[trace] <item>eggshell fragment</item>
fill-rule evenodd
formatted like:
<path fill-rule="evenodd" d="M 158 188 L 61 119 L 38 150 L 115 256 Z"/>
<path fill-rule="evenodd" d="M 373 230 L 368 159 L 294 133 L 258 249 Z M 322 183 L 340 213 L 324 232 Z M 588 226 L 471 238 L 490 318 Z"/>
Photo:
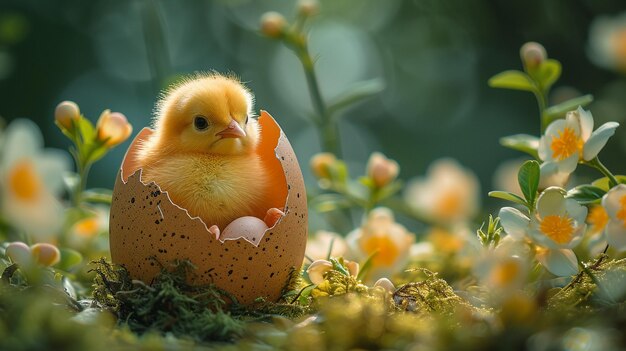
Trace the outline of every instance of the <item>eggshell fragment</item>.
<path fill-rule="evenodd" d="M 133 278 L 149 283 L 159 273 L 162 264 L 165 268 L 175 260 L 188 259 L 197 267 L 195 276 L 190 278 L 191 284 L 203 284 L 212 283 L 234 295 L 240 303 L 252 303 L 258 296 L 274 302 L 279 298 L 292 270 L 300 268 L 303 261 L 307 235 L 307 205 L 303 177 L 294 152 L 286 137 L 272 117 L 262 110 L 259 122 L 261 129 L 261 144 L 259 148 L 259 157 L 270 166 L 272 188 L 277 194 L 267 208 L 282 208 L 285 215 L 273 226 L 257 237 L 248 235 L 249 228 L 241 227 L 242 232 L 235 233 L 236 222 L 222 229 L 221 239 L 208 229 L 212 224 L 205 224 L 198 217 L 192 218 L 186 210 L 173 203 L 166 192 L 153 182 L 145 185 L 141 180 L 141 172 L 135 160 L 138 145 L 153 132 L 145 127 L 129 147 L 114 187 L 110 219 L 110 244 L 112 261 L 125 267 Z"/>
<path fill-rule="evenodd" d="M 220 236 L 220 241 L 243 238 L 254 245 L 258 245 L 259 241 L 259 234 L 264 234 L 268 227 L 264 221 L 256 217 L 248 216 L 244 216 L 236 219 L 229 224 L 224 230 Z"/>

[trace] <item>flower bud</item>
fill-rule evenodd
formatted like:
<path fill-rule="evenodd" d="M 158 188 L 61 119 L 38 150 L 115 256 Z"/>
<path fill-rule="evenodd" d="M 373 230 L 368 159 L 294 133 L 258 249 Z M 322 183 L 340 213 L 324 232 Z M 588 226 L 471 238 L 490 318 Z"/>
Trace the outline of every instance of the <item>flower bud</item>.
<path fill-rule="evenodd" d="M 379 278 L 374 285 L 374 288 L 379 287 L 385 290 L 390 293 L 394 293 L 396 289 L 395 288 L 394 284 L 387 278 Z"/>
<path fill-rule="evenodd" d="M 297 5 L 298 11 L 299 14 L 306 17 L 309 17 L 317 14 L 319 10 L 319 4 L 318 0 L 300 0 Z"/>
<path fill-rule="evenodd" d="M 399 166 L 397 162 L 393 160 L 386 158 L 383 154 L 378 152 L 374 152 L 370 157 L 367 166 L 367 175 L 373 180 L 374 184 L 377 188 L 381 188 L 395 180 L 399 172 Z"/>
<path fill-rule="evenodd" d="M 118 112 L 111 112 L 108 110 L 103 111 L 97 123 L 97 139 L 109 147 L 113 147 L 125 141 L 132 133 L 132 127 L 123 114 Z"/>
<path fill-rule="evenodd" d="M 528 42 L 522 46 L 520 50 L 520 54 L 522 61 L 526 67 L 532 69 L 538 67 L 541 63 L 547 59 L 547 54 L 545 48 L 541 44 L 534 42 Z"/>
<path fill-rule="evenodd" d="M 79 108 L 77 104 L 71 101 L 63 101 L 56 106 L 55 113 L 55 122 L 63 128 L 67 130 L 72 130 L 75 124 L 80 118 L 80 112 Z"/>
<path fill-rule="evenodd" d="M 6 248 L 5 255 L 10 258 L 12 262 L 19 264 L 17 265 L 24 266 L 30 264 L 32 260 L 31 250 L 29 246 L 22 242 L 11 242 Z"/>
<path fill-rule="evenodd" d="M 278 38 L 282 35 L 287 24 L 287 22 L 283 15 L 279 13 L 271 11 L 266 13 L 262 15 L 260 23 L 261 23 L 261 32 L 265 35 L 272 38 Z"/>
<path fill-rule="evenodd" d="M 321 179 L 326 179 L 330 178 L 330 168 L 337 160 L 334 154 L 330 153 L 318 153 L 312 157 L 310 162 L 310 166 L 315 176 Z"/>
<path fill-rule="evenodd" d="M 333 269 L 332 263 L 326 260 L 316 260 L 308 267 L 307 271 L 310 281 L 314 284 L 318 285 L 324 281 L 324 274 L 329 271 Z"/>
<path fill-rule="evenodd" d="M 32 255 L 36 262 L 44 266 L 52 266 L 60 262 L 61 255 L 59 249 L 55 246 L 51 244 L 45 243 L 38 243 L 31 246 Z"/>

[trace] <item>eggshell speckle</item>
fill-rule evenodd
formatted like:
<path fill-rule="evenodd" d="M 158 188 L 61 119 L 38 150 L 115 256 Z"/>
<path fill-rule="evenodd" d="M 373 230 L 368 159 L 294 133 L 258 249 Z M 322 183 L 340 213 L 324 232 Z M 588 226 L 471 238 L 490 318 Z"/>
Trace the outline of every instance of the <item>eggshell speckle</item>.
<path fill-rule="evenodd" d="M 240 303 L 250 303 L 260 296 L 274 302 L 278 299 L 293 269 L 300 269 L 303 259 L 307 236 L 307 207 L 304 183 L 299 165 L 294 152 L 286 137 L 272 117 L 262 110 L 258 121 L 261 126 L 261 140 L 265 144 L 262 156 L 268 163 L 276 163 L 272 177 L 277 183 L 276 192 L 287 200 L 279 206 L 271 204 L 267 207 L 280 207 L 286 213 L 275 225 L 260 235 L 251 234 L 251 225 L 260 228 L 264 221 L 240 223 L 241 218 L 225 228 L 219 240 L 198 217 L 192 218 L 186 210 L 173 203 L 166 192 L 154 183 L 144 184 L 141 180 L 141 171 L 133 160 L 139 144 L 153 132 L 146 128 L 139 133 L 128 150 L 115 184 L 110 219 L 110 244 L 112 261 L 125 267 L 133 278 L 149 283 L 161 269 L 159 263 L 165 266 L 177 259 L 188 259 L 197 267 L 195 276 L 190 278 L 190 283 L 199 284 L 213 283 L 234 295 Z"/>

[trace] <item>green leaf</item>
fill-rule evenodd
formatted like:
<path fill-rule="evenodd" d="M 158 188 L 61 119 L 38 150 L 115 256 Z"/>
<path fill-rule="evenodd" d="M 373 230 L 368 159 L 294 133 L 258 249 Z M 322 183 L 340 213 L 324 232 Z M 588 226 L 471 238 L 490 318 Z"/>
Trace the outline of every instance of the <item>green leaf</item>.
<path fill-rule="evenodd" d="M 500 144 L 505 147 L 524 152 L 532 156 L 536 159 L 539 159 L 538 154 L 539 138 L 531 135 L 522 134 L 515 135 L 504 137 L 500 139 Z"/>
<path fill-rule="evenodd" d="M 538 90 L 531 78 L 525 73 L 520 71 L 514 70 L 509 70 L 500 73 L 490 78 L 488 82 L 489 86 L 495 88 L 499 88 L 519 90 L 534 92 Z"/>
<path fill-rule="evenodd" d="M 542 88 L 546 91 L 558 80 L 561 74 L 561 63 L 554 59 L 547 59 L 540 64 L 533 77 L 538 81 Z"/>
<path fill-rule="evenodd" d="M 610 190 L 609 180 L 607 177 L 603 177 L 598 179 L 590 184 L 594 186 L 602 189 L 606 191 Z M 615 177 L 620 184 L 626 184 L 626 175 L 616 175 Z"/>
<path fill-rule="evenodd" d="M 331 101 L 328 106 L 328 113 L 331 115 L 342 109 L 346 108 L 356 103 L 378 94 L 384 90 L 385 86 L 384 82 L 380 79 L 373 79 L 367 81 L 357 82 L 354 86 Z"/>
<path fill-rule="evenodd" d="M 377 203 L 386 199 L 394 195 L 403 188 L 403 182 L 398 180 L 395 181 L 385 186 L 377 191 L 374 195 L 373 201 Z"/>
<path fill-rule="evenodd" d="M 60 248 L 61 255 L 61 259 L 58 265 L 59 268 L 63 270 L 68 270 L 77 265 L 81 263 L 83 259 L 83 257 L 81 253 L 75 250 L 67 248 Z"/>
<path fill-rule="evenodd" d="M 76 122 L 76 126 L 80 136 L 83 144 L 89 143 L 95 139 L 96 135 L 96 131 L 94 126 L 88 119 L 81 116 Z"/>
<path fill-rule="evenodd" d="M 564 117 L 567 112 L 574 110 L 579 106 L 583 107 L 594 101 L 593 95 L 588 94 L 583 96 L 582 96 L 571 99 L 554 106 L 547 108 L 544 112 L 544 116 L 549 119 L 549 121 Z"/>
<path fill-rule="evenodd" d="M 374 257 L 380 252 L 377 251 L 379 250 L 375 251 L 368 257 L 364 263 L 360 265 L 359 273 L 357 275 L 356 279 L 358 280 L 362 280 L 367 272 L 371 269 L 373 262 Z"/>
<path fill-rule="evenodd" d="M 606 190 L 592 185 L 588 185 L 584 184 L 586 185 L 581 185 L 569 190 L 566 197 L 571 198 L 577 201 L 582 204 L 587 204 L 596 203 L 606 194 Z"/>
<path fill-rule="evenodd" d="M 537 194 L 540 177 L 540 167 L 538 162 L 534 160 L 529 160 L 524 163 L 520 168 L 518 175 L 518 181 L 523 194 L 528 204 L 533 208 Z"/>
<path fill-rule="evenodd" d="M 525 206 L 528 207 L 526 200 L 515 194 L 509 192 L 503 191 L 492 191 L 488 193 L 488 196 L 514 202 Z"/>

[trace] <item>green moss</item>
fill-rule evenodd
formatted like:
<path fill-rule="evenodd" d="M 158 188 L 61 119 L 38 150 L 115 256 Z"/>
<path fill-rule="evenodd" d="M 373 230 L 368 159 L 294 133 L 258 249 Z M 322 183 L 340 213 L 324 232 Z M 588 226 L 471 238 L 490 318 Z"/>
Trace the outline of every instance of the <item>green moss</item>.
<path fill-rule="evenodd" d="M 120 324 L 127 325 L 132 331 L 140 334 L 150 331 L 156 331 L 160 333 L 171 333 L 176 336 L 190 338 L 198 342 L 221 341 L 232 341 L 237 339 L 245 332 L 247 320 L 269 320 L 272 316 L 280 315 L 292 318 L 302 315 L 309 310 L 304 306 L 286 303 L 285 300 L 275 303 L 259 299 L 252 304 L 247 306 L 238 304 L 235 297 L 214 285 L 189 285 L 187 277 L 196 269 L 189 261 L 177 261 L 169 267 L 163 267 L 160 274 L 149 285 L 137 280 L 132 280 L 127 271 L 122 267 L 114 265 L 101 259 L 94 262 L 96 275 L 94 286 L 94 299 L 103 307 L 110 309 L 117 315 Z M 285 291 L 299 285 L 294 273 L 286 286 Z"/>
<path fill-rule="evenodd" d="M 593 312 L 607 308 L 613 308 L 618 305 L 624 306 L 626 299 L 626 259 L 617 260 L 609 259 L 607 255 L 603 255 L 591 262 L 584 264 L 585 269 L 575 276 L 569 284 L 561 289 L 556 289 L 548 301 L 548 308 L 552 310 L 556 310 L 575 313 L 579 313 L 584 311 Z"/>
<path fill-rule="evenodd" d="M 418 313 L 436 313 L 446 315 L 451 315 L 459 308 L 473 309 L 471 305 L 457 295 L 446 281 L 437 277 L 437 274 L 424 269 L 421 269 L 425 279 L 418 282 L 411 282 L 404 285 L 397 289 L 393 295 L 393 299 L 396 306 L 402 310 Z"/>

